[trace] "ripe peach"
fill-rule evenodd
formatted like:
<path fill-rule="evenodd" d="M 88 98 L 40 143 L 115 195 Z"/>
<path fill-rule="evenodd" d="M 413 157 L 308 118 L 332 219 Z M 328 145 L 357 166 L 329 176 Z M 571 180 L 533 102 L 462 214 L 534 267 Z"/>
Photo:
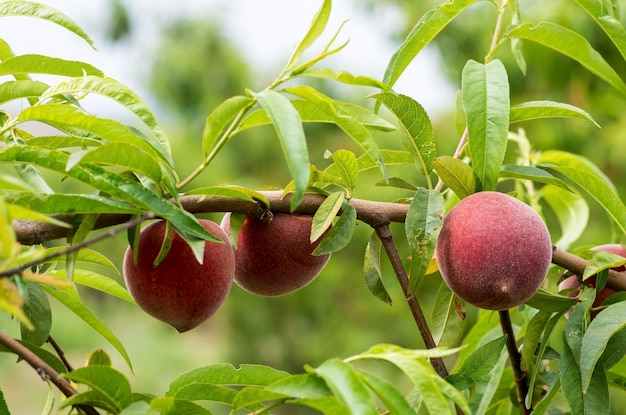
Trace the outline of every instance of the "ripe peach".
<path fill-rule="evenodd" d="M 214 314 L 224 301 L 228 294 L 232 285 L 235 267 L 233 250 L 224 231 L 214 222 L 207 220 L 200 220 L 201 225 L 211 233 L 221 239 L 224 243 L 206 241 L 204 251 L 203 264 L 198 263 L 190 247 L 176 232 L 172 233 L 171 247 L 164 260 L 155 268 L 153 264 L 161 248 L 165 233 L 166 221 L 153 222 L 141 231 L 138 247 L 138 264 L 133 263 L 131 246 L 126 251 L 123 264 L 123 273 L 128 290 L 138 306 L 150 315 L 172 326 L 181 333 L 194 328 Z"/>
<path fill-rule="evenodd" d="M 494 310 L 504 310 L 522 304 L 538 290 L 544 280 L 551 262 L 552 250 L 549 232 L 541 217 L 530 207 L 512 196 L 497 192 L 486 191 L 469 195 L 449 211 L 445 218 L 437 241 L 436 256 L 439 268 L 443 278 L 455 294 L 469 303 L 482 308 Z"/>
<path fill-rule="evenodd" d="M 581 284 L 576 275 L 573 275 L 563 280 L 558 286 L 559 291 L 567 289 L 576 289 L 568 293 L 569 297 L 574 297 L 578 295 Z M 624 257 L 626 257 L 626 248 L 620 244 L 604 244 L 591 248 L 592 251 L 601 251 Z M 596 293 L 596 297 L 592 305 L 593 308 L 599 307 L 610 295 L 614 294 L 619 291 L 612 287 L 606 285 L 603 289 Z M 595 276 L 585 280 L 585 283 L 593 287 L 597 284 Z M 613 270 L 620 272 L 626 271 L 626 266 L 624 265 L 613 268 Z M 591 310 L 591 318 L 594 318 L 602 310 Z"/>
<path fill-rule="evenodd" d="M 235 282 L 247 291 L 260 295 L 269 296 L 277 296 L 287 294 L 305 286 L 309 283 L 319 274 L 330 258 L 330 254 L 315 256 L 311 254 L 318 245 L 321 238 L 313 243 L 310 242 L 312 216 L 308 215 L 275 213 L 270 221 L 264 221 L 258 218 L 251 216 L 246 217 L 239 232 L 235 252 Z M 226 214 L 221 224 L 222 228 L 228 233 L 230 229 L 230 214 Z"/>

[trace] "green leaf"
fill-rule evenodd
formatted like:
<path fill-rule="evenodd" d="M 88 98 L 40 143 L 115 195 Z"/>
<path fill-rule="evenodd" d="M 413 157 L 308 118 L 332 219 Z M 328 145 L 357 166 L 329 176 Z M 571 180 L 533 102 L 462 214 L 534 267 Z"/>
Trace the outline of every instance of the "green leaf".
<path fill-rule="evenodd" d="M 386 170 L 381 157 L 379 148 L 369 130 L 361 121 L 350 114 L 343 111 L 343 107 L 335 105 L 335 100 L 309 86 L 297 86 L 286 89 L 287 92 L 294 94 L 309 100 L 319 107 L 320 111 L 326 112 L 333 122 L 347 134 L 375 160 L 384 177 L 386 177 Z"/>
<path fill-rule="evenodd" d="M 367 128 L 382 131 L 392 131 L 396 129 L 394 125 L 374 113 L 368 109 L 358 105 L 347 102 L 337 100 L 333 100 L 333 103 L 340 113 L 345 113 L 356 119 Z M 318 104 L 306 99 L 293 99 L 291 102 L 300 115 L 303 122 L 334 123 L 335 116 L 321 109 Z M 236 133 L 255 126 L 270 124 L 271 121 L 265 112 L 260 109 L 249 114 L 242 122 Z"/>
<path fill-rule="evenodd" d="M 508 138 L 509 118 L 510 107 L 509 100 L 509 87 L 506 69 L 500 60 L 494 60 L 484 65 L 470 59 L 463 68 L 462 81 L 463 107 L 466 114 L 469 137 L 469 148 L 471 156 L 473 169 L 482 185 L 482 190 L 492 190 L 496 188 L 498 178 L 506 150 Z"/>
<path fill-rule="evenodd" d="M 358 163 L 355 155 L 352 151 L 342 149 L 334 152 L 331 156 L 334 162 L 333 166 L 325 170 L 327 172 L 336 173 L 342 180 L 348 192 L 348 196 L 349 198 L 356 187 L 358 180 Z"/>
<path fill-rule="evenodd" d="M 28 207 L 35 211 L 46 214 L 74 213 L 79 214 L 102 213 L 139 213 L 141 210 L 126 203 L 97 195 L 81 194 L 36 194 L 28 192 L 10 191 L 3 191 L 1 192 L 7 203 L 24 207 Z"/>
<path fill-rule="evenodd" d="M 89 356 L 88 363 L 89 366 L 95 366 L 93 365 L 112 367 L 112 362 L 110 357 L 104 350 L 100 349 L 95 351 Z"/>
<path fill-rule="evenodd" d="M 234 118 L 242 116 L 255 102 L 252 98 L 245 96 L 234 96 L 224 101 L 210 113 L 206 120 L 204 129 L 202 135 L 202 146 L 204 151 L 205 157 L 210 155 L 214 152 L 218 150 L 221 143 L 219 140 L 221 136 L 233 121 Z"/>
<path fill-rule="evenodd" d="M 620 15 L 619 10 L 613 10 L 613 7 L 607 7 L 606 2 L 601 0 L 575 0 L 595 21 L 602 29 L 613 43 L 625 60 L 626 60 L 626 31 L 619 19 Z M 618 5 L 620 3 L 614 3 Z"/>
<path fill-rule="evenodd" d="M 500 178 L 507 179 L 514 179 L 529 180 L 537 183 L 550 184 L 561 188 L 570 191 L 569 187 L 562 180 L 546 171 L 534 166 L 530 166 L 510 164 L 506 164 L 501 167 Z"/>
<path fill-rule="evenodd" d="M 582 340 L 580 364 L 581 375 L 583 391 L 586 393 L 590 386 L 592 379 L 596 377 L 595 368 L 601 361 L 602 355 L 606 348 L 607 344 L 611 338 L 626 327 L 626 320 L 623 319 L 626 312 L 626 301 L 611 304 L 607 307 L 592 320 L 587 329 Z"/>
<path fill-rule="evenodd" d="M 541 22 L 537 23 L 526 23 L 512 28 L 506 33 L 504 38 L 519 38 L 529 40 L 553 49 L 577 61 L 592 73 L 605 81 L 622 93 L 626 95 L 626 85 L 620 77 L 611 66 L 607 63 L 599 52 L 595 50 L 583 36 L 567 28 L 551 22 Z"/>
<path fill-rule="evenodd" d="M 187 400 L 171 398 L 172 397 L 156 397 L 150 401 L 150 413 L 157 413 L 163 415 L 212 415 L 213 412 L 199 405 Z"/>
<path fill-rule="evenodd" d="M 16 81 L 7 81 L 1 84 L 0 85 L 0 103 L 6 103 L 17 99 L 38 97 L 44 93 L 49 87 L 48 85 L 40 81 L 24 80 L 18 80 Z"/>
<path fill-rule="evenodd" d="M 295 191 L 291 201 L 291 209 L 294 210 L 300 203 L 308 184 L 309 176 L 309 159 L 305 136 L 300 116 L 291 103 L 285 96 L 273 90 L 267 89 L 257 94 L 253 94 L 272 121 L 280 142 L 290 171 L 295 183 Z"/>
<path fill-rule="evenodd" d="M 303 53 L 315 42 L 324 31 L 325 29 L 330 15 L 332 4 L 332 0 L 324 0 L 322 5 L 313 20 L 307 32 L 298 45 L 292 54 L 288 62 L 284 71 L 285 73 L 294 69 Z"/>
<path fill-rule="evenodd" d="M 436 296 L 432 312 L 431 325 L 431 330 L 434 340 L 438 347 L 452 347 L 456 346 L 463 336 L 467 321 L 461 304 L 458 299 L 449 288 L 446 283 L 442 281 Z"/>
<path fill-rule="evenodd" d="M 412 155 L 406 151 L 381 149 L 380 155 L 381 154 L 383 162 L 386 166 L 393 165 L 414 165 L 414 161 Z M 368 154 L 362 154 L 357 160 L 359 167 L 359 172 L 365 171 L 373 168 L 377 168 L 378 166 L 377 162 Z"/>
<path fill-rule="evenodd" d="M 410 282 L 409 289 L 409 293 L 415 293 L 418 283 L 424 275 L 431 261 L 433 256 L 438 235 L 442 225 L 445 212 L 444 200 L 442 194 L 438 191 L 418 188 L 409 207 L 406 217 L 405 224 L 405 233 L 410 248 L 411 256 Z"/>
<path fill-rule="evenodd" d="M 129 87 L 111 78 L 103 78 L 95 76 L 80 76 L 80 77 L 63 81 L 48 90 L 41 98 L 43 100 L 61 94 L 91 93 L 108 97 L 121 105 L 130 111 L 141 120 L 153 136 L 143 136 L 169 165 L 173 167 L 173 161 L 171 155 L 171 150 L 168 137 L 165 132 L 159 124 L 154 115 L 146 103 Z"/>
<path fill-rule="evenodd" d="M 383 283 L 382 278 L 381 263 L 380 263 L 382 243 L 376 233 L 372 231 L 367 245 L 364 258 L 364 277 L 368 288 L 373 295 L 382 301 L 389 305 L 392 305 L 392 300 Z"/>
<path fill-rule="evenodd" d="M 424 14 L 412 29 L 400 47 L 393 55 L 386 69 L 383 80 L 389 87 L 393 86 L 404 71 L 421 50 L 429 44 L 442 29 L 467 7 L 477 2 L 479 0 L 451 0 L 440 5 L 430 10 Z"/>
<path fill-rule="evenodd" d="M 41 286 L 45 291 L 57 300 L 80 318 L 112 345 L 121 355 L 132 370 L 132 365 L 129 357 L 123 345 L 120 341 L 110 329 L 92 313 L 90 309 L 82 302 L 75 288 L 57 288 L 45 286 Z"/>
<path fill-rule="evenodd" d="M 6 206 L 8 212 L 12 220 L 19 220 L 34 221 L 38 222 L 51 224 L 60 227 L 70 228 L 72 226 L 67 223 L 50 216 L 45 215 L 25 207 L 7 203 Z"/>
<path fill-rule="evenodd" d="M 0 75 L 46 74 L 49 75 L 56 75 L 72 77 L 80 77 L 86 75 L 92 75 L 100 77 L 105 75 L 100 70 L 89 64 L 83 62 L 67 60 L 64 59 L 33 54 L 26 54 L 9 58 L 0 63 Z"/>
<path fill-rule="evenodd" d="M 416 186 L 401 178 L 397 177 L 390 177 L 386 180 L 381 180 L 375 183 L 376 186 L 385 187 L 392 187 L 400 189 L 408 190 L 414 193 L 417 189 Z"/>
<path fill-rule="evenodd" d="M 20 340 L 17 340 L 21 345 L 25 347 L 55 370 L 57 373 L 62 374 L 67 372 L 67 370 L 63 363 L 57 355 L 43 348 L 34 345 L 28 342 Z M 0 352 L 12 352 L 5 348 L 4 346 L 0 345 Z"/>
<path fill-rule="evenodd" d="M 557 312 L 565 312 L 577 301 L 574 298 L 553 293 L 542 289 L 539 289 L 525 304 L 529 306 L 542 311 Z"/>
<path fill-rule="evenodd" d="M 357 215 L 356 210 L 350 203 L 344 200 L 342 207 L 343 210 L 341 214 L 333 227 L 322 240 L 312 254 L 317 256 L 338 251 L 344 248 L 349 243 L 352 238 L 353 232 L 356 225 L 356 219 Z"/>
<path fill-rule="evenodd" d="M 400 348 L 399 346 L 382 344 L 374 346 L 364 353 L 351 357 L 347 361 L 363 360 L 373 359 L 392 363 L 406 374 L 416 388 L 429 412 L 433 414 L 455 414 L 454 403 L 465 413 L 470 415 L 470 409 L 460 392 L 438 375 L 427 360 L 430 357 L 442 357 L 456 352 L 456 350 L 431 349 L 427 350 L 412 350 Z"/>
<path fill-rule="evenodd" d="M 99 265 L 120 275 L 119 271 L 112 261 L 102 253 L 86 248 L 81 248 L 77 253 L 75 258 L 77 262 Z M 68 247 L 62 246 L 50 247 L 45 249 L 46 256 L 65 251 Z M 46 262 L 58 262 L 65 261 L 67 256 L 62 255 Z"/>
<path fill-rule="evenodd" d="M 94 187 L 113 196 L 116 196 L 140 207 L 153 212 L 158 216 L 168 220 L 172 223 L 181 236 L 217 241 L 218 239 L 203 228 L 195 217 L 167 200 L 157 195 L 141 184 L 105 170 L 99 166 L 91 165 L 79 165 L 66 172 L 68 154 L 59 151 L 39 148 L 20 146 L 0 151 L 0 163 L 13 163 L 17 161 L 36 164 L 69 176 Z"/>
<path fill-rule="evenodd" d="M 609 253 L 610 252 L 598 251 L 600 252 L 595 252 L 592 258 L 590 258 L 583 274 L 582 279 L 584 281 L 593 276 L 599 273 L 604 270 L 612 269 L 620 267 L 626 263 L 626 258 L 622 257 L 622 256 Z"/>
<path fill-rule="evenodd" d="M 5 399 L 2 390 L 0 390 L 0 415 L 10 415 L 10 413 Z"/>
<path fill-rule="evenodd" d="M 54 8 L 44 4 L 28 1 L 16 0 L 14 1 L 5 1 L 0 4 L 0 17 L 15 16 L 31 17 L 36 18 L 43 19 L 61 26 L 72 32 L 83 39 L 94 49 L 96 49 L 95 45 L 91 38 L 83 31 L 77 23 L 64 14 Z"/>
<path fill-rule="evenodd" d="M 88 366 L 79 368 L 65 374 L 64 377 L 75 382 L 86 385 L 93 391 L 97 393 L 99 397 L 103 398 L 104 402 L 111 407 L 116 409 L 116 413 L 120 413 L 122 409 L 130 404 L 132 400 L 132 395 L 129 382 L 123 374 L 113 368 L 105 366 Z M 69 405 L 64 402 L 64 405 Z"/>
<path fill-rule="evenodd" d="M 341 208 L 345 200 L 343 192 L 335 192 L 326 197 L 326 198 L 320 205 L 314 215 L 311 231 L 310 242 L 312 243 L 318 240 L 332 225 L 334 220 Z"/>
<path fill-rule="evenodd" d="M 436 172 L 444 183 L 461 199 L 465 198 L 476 191 L 476 177 L 472 168 L 466 163 L 459 159 L 449 156 L 438 156 L 433 163 L 433 167 Z"/>
<path fill-rule="evenodd" d="M 531 120 L 544 118 L 565 117 L 583 119 L 592 123 L 600 129 L 600 125 L 585 111 L 575 106 L 568 104 L 551 101 L 531 101 L 516 105 L 510 107 L 510 123 L 521 122 Z"/>
<path fill-rule="evenodd" d="M 621 230 L 622 232 L 626 233 L 626 207 L 616 192 L 615 188 L 611 181 L 590 161 L 582 156 L 556 150 L 543 152 L 539 159 L 539 167 L 546 168 L 562 175 L 575 184 L 578 189 L 583 190 L 604 208 L 610 217 Z"/>
<path fill-rule="evenodd" d="M 361 379 L 350 365 L 339 359 L 334 358 L 326 361 L 321 365 L 315 369 L 315 373 L 322 377 L 335 396 L 351 410 L 353 414 L 366 415 L 379 415 L 375 403 L 366 388 Z"/>
<path fill-rule="evenodd" d="M 119 298 L 132 304 L 136 304 L 126 289 L 115 280 L 99 273 L 90 270 L 80 269 L 74 270 L 73 280 L 75 283 L 98 290 L 102 292 Z M 58 270 L 54 272 L 54 276 L 63 279 L 68 279 L 67 275 L 65 270 Z"/>
<path fill-rule="evenodd" d="M 563 393 L 573 413 L 580 414 L 584 414 L 584 405 L 582 389 L 581 385 L 580 368 L 569 345 L 565 340 L 566 334 L 564 333 L 563 345 L 559 363 L 559 373 L 561 381 Z"/>
<path fill-rule="evenodd" d="M 199 195 L 208 197 L 219 196 L 234 198 L 256 203 L 260 202 L 267 208 L 269 208 L 270 203 L 265 195 L 256 191 L 241 186 L 231 185 L 222 185 L 218 186 L 213 186 L 193 189 L 185 193 L 187 195 Z M 199 200 L 204 200 L 204 197 Z"/>
<path fill-rule="evenodd" d="M 170 383 L 166 396 L 191 400 L 211 400 L 210 394 L 206 393 L 207 390 L 212 391 L 215 387 L 238 386 L 266 386 L 283 379 L 290 377 L 289 373 L 265 366 L 257 365 L 241 365 L 238 369 L 231 365 L 223 363 L 206 366 L 191 370 L 179 376 Z"/>
<path fill-rule="evenodd" d="M 33 330 L 27 328 L 24 324 L 20 324 L 20 332 L 22 340 L 39 347 L 43 345 L 47 340 L 50 334 L 50 330 L 52 325 L 52 314 L 48 299 L 44 292 L 39 285 L 30 281 L 26 281 L 27 289 L 24 297 L 23 312 L 33 325 Z"/>
<path fill-rule="evenodd" d="M 404 133 L 402 137 L 405 148 L 412 154 L 419 172 L 428 178 L 433 168 L 433 162 L 436 156 L 436 152 L 434 136 L 434 131 L 429 117 L 425 109 L 415 100 L 405 95 L 385 92 L 371 96 L 383 103 L 398 119 L 403 129 Z"/>
<path fill-rule="evenodd" d="M 408 415 L 413 414 L 417 415 L 415 409 L 411 406 L 403 395 L 399 393 L 395 386 L 390 383 L 386 380 L 366 371 L 357 369 L 357 374 L 364 382 L 376 395 L 386 407 L 390 414 L 399 414 Z"/>
<path fill-rule="evenodd" d="M 340 82 L 349 85 L 370 87 L 377 88 L 384 90 L 389 90 L 390 88 L 382 82 L 376 79 L 367 76 L 359 75 L 354 75 L 346 71 L 338 71 L 328 68 L 323 68 L 319 69 L 309 69 L 298 74 L 301 76 L 305 76 L 326 79 Z"/>
<path fill-rule="evenodd" d="M 457 372 L 449 376 L 446 380 L 460 390 L 468 389 L 487 376 L 495 366 L 504 350 L 506 342 L 506 335 L 489 342 L 472 352 L 463 363 Z"/>
<path fill-rule="evenodd" d="M 72 153 L 68 159 L 67 170 L 80 163 L 90 163 L 107 166 L 113 166 L 145 175 L 156 182 L 162 181 L 162 171 L 161 164 L 156 161 L 151 154 L 132 144 L 120 142 L 115 142 L 102 145 L 90 150 Z"/>

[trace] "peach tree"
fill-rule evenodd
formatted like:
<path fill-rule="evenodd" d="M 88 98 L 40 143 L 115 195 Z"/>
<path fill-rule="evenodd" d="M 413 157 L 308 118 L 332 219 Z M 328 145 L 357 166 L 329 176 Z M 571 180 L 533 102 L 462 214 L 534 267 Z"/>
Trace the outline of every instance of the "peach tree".
<path fill-rule="evenodd" d="M 146 103 L 133 90 L 88 63 L 34 54 L 15 55 L 8 43 L 0 39 L 0 138 L 0 241 L 0 307 L 20 327 L 16 338 L 0 331 L 0 349 L 32 367 L 37 377 L 53 385 L 66 398 L 45 408 L 43 413 L 180 414 L 232 413 L 265 414 L 305 407 L 316 413 L 368 415 L 373 414 L 611 413 L 609 389 L 623 390 L 626 381 L 624 297 L 626 253 L 575 246 L 588 224 L 590 202 L 604 211 L 615 232 L 600 244 L 620 244 L 626 232 L 626 208 L 610 179 L 587 157 L 558 149 L 536 151 L 520 125 L 542 118 L 572 118 L 598 125 L 589 111 L 545 96 L 516 104 L 509 87 L 509 70 L 527 71 L 523 44 L 535 44 L 573 60 L 620 94 L 626 94 L 625 81 L 586 36 L 551 21 L 525 21 L 518 1 L 451 0 L 443 2 L 420 17 L 392 57 L 381 80 L 328 68 L 324 61 L 343 50 L 339 29 L 326 44 L 319 45 L 331 13 L 331 0 L 325 0 L 282 70 L 264 90 L 245 90 L 208 110 L 201 140 L 202 163 L 187 177 L 180 177 L 174 162 L 168 136 Z M 393 344 L 377 344 L 354 356 L 331 356 L 321 364 L 295 373 L 253 363 L 237 366 L 218 362 L 176 376 L 163 396 L 132 390 L 130 382 L 101 350 L 92 352 L 86 365 L 77 368 L 64 357 L 62 342 L 51 339 L 51 298 L 78 316 L 131 366 L 132 362 L 122 342 L 79 295 L 79 285 L 137 305 L 183 332 L 209 317 L 213 310 L 190 317 L 188 309 L 219 305 L 215 290 L 203 283 L 221 269 L 227 285 L 237 278 L 237 265 L 213 260 L 210 243 L 237 252 L 248 220 L 271 221 L 279 216 L 309 216 L 305 229 L 294 232 L 312 246 L 306 257 L 321 257 L 309 279 L 315 277 L 331 254 L 350 245 L 357 222 L 372 228 L 363 263 L 364 281 L 376 301 L 390 302 L 389 284 L 399 284 L 424 349 L 409 349 Z M 458 135 L 449 155 L 436 147 L 436 130 L 422 104 L 393 87 L 414 59 L 455 18 L 480 2 L 497 12 L 485 15 L 483 26 L 492 35 L 484 56 L 476 56 L 458 70 L 460 86 L 454 120 Z M 292 180 L 255 190 L 233 183 L 202 187 L 193 184 L 240 132 L 271 124 Z M 95 243 L 124 232 L 129 239 L 128 270 L 142 263 L 141 234 L 159 220 L 159 233 L 149 239 L 151 256 L 129 289 L 103 273 L 92 271 L 92 264 L 119 273 L 111 260 L 93 248 Z M 519 206 L 498 203 L 492 211 L 480 203 L 445 231 L 448 236 L 467 223 L 465 251 L 476 249 L 471 255 L 454 254 L 455 242 L 436 243 L 450 211 L 461 201 L 495 192 L 511 194 L 524 208 L 522 219 L 504 216 Z M 477 309 L 466 290 L 479 290 L 508 271 L 506 289 L 514 291 L 528 286 L 524 270 L 535 255 L 547 260 L 532 291 L 517 301 Z M 576 0 L 578 6 L 626 60 L 626 37 L 618 1 Z M 33 17 L 57 24 L 96 48 L 88 34 L 63 12 L 35 2 L 12 0 L 0 2 L 0 18 Z M 304 123 L 333 123 L 355 145 L 326 154 L 327 166 L 310 164 Z M 474 279 L 458 293 L 441 279 L 431 314 L 423 309 L 422 280 L 440 278 L 438 261 Z M 89 111 L 84 99 L 94 95 L 106 97 L 137 116 L 140 128 Z M 401 189 L 405 197 L 393 200 L 359 199 L 360 188 L 377 184 L 358 181 L 365 171 L 376 171 L 381 184 Z M 341 101 L 313 86 L 318 78 L 353 89 L 361 102 Z M 227 212 L 229 242 L 214 225 L 202 226 L 199 213 Z M 261 233 L 260 242 L 250 242 L 260 261 L 270 261 L 274 237 Z M 553 240 L 533 245 L 534 229 L 548 217 Z M 532 228 L 518 239 L 521 248 L 507 249 L 515 238 L 507 225 L 516 229 Z M 0 414 L 8 414 L 11 398 L 0 393 Z M 61 184 L 79 182 L 85 191 L 70 194 Z M 261 268 L 281 268 L 291 258 L 283 257 L 276 263 L 262 263 Z M 404 378 L 392 377 L 381 366 L 394 367 Z M 557 288 L 564 278 L 575 278 L 578 284 Z M 600 303 L 594 300 L 607 288 L 614 292 Z M 402 234 L 392 234 L 392 223 L 404 224 Z M 29 127 L 34 123 L 49 126 L 45 134 Z M 37 79 L 43 75 L 56 75 L 53 85 Z M 400 255 L 400 244 L 410 248 L 410 259 Z M 498 58 L 506 53 L 513 57 L 513 67 Z M 295 241 L 278 249 L 278 254 L 296 248 Z M 470 322 L 465 314 L 475 308 L 477 318 Z M 19 101 L 19 111 L 6 104 Z M 384 274 L 388 263 L 393 279 Z"/>

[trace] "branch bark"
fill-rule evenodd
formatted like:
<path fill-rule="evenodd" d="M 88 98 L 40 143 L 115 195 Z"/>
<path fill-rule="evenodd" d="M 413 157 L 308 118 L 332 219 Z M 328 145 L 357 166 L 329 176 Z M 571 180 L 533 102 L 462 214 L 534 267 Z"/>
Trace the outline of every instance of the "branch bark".
<path fill-rule="evenodd" d="M 76 389 L 55 370 L 34 353 L 14 339 L 9 336 L 5 333 L 0 331 L 0 344 L 24 360 L 43 378 L 48 379 L 67 397 L 77 394 Z M 99 414 L 93 407 L 85 405 L 79 405 L 80 409 L 87 415 L 97 415 Z"/>

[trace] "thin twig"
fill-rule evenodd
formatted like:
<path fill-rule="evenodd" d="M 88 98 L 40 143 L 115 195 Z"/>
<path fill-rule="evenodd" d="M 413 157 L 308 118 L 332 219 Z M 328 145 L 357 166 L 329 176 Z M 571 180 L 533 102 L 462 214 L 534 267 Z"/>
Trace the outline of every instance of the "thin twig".
<path fill-rule="evenodd" d="M 78 393 L 75 388 L 54 369 L 34 353 L 14 339 L 9 336 L 5 333 L 0 331 L 0 343 L 10 351 L 14 353 L 25 361 L 39 374 L 45 379 L 49 379 L 66 397 L 70 397 Z M 77 405 L 86 415 L 96 415 L 100 414 L 93 407 L 85 405 Z"/>
<path fill-rule="evenodd" d="M 73 368 L 67 359 L 66 360 L 65 354 L 63 350 L 58 343 L 54 340 L 52 336 L 50 335 L 47 339 L 46 341 L 51 345 L 57 354 L 59 358 L 67 370 L 70 372 L 74 370 Z"/>
<path fill-rule="evenodd" d="M 526 372 L 522 370 L 521 363 L 521 355 L 517 348 L 515 337 L 510 316 L 509 310 L 503 310 L 499 312 L 500 323 L 503 333 L 507 335 L 506 344 L 507 350 L 512 368 L 517 394 L 517 399 L 521 413 L 526 415 L 532 413 L 532 406 L 527 409 L 524 403 L 528 392 L 528 386 L 526 380 Z"/>
<path fill-rule="evenodd" d="M 393 240 L 392 234 L 388 225 L 383 225 L 375 228 L 376 233 L 380 239 L 389 259 L 395 274 L 401 286 L 412 315 L 417 325 L 418 329 L 427 348 L 431 349 L 437 347 L 418 300 L 413 294 L 409 292 L 409 280 L 396 246 Z M 441 357 L 431 358 L 431 363 L 439 375 L 444 378 L 448 376 L 448 371 Z"/>

